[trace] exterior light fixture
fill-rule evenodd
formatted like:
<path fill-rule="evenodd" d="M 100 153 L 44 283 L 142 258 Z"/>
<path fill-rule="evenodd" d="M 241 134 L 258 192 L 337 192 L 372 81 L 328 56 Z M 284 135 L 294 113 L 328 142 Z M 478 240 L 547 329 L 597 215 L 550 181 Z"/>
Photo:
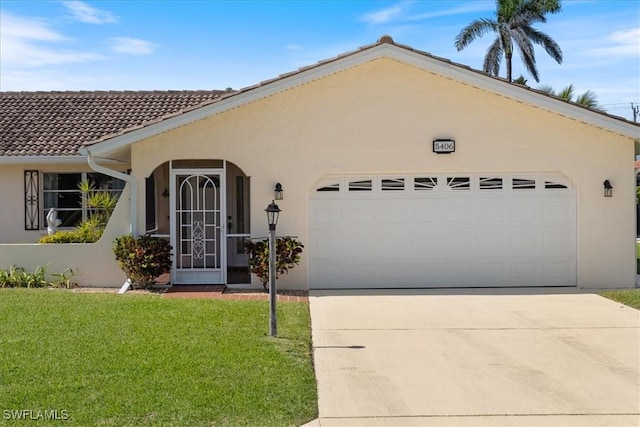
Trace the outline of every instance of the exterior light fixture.
<path fill-rule="evenodd" d="M 275 230 L 278 220 L 280 210 L 277 204 L 275 204 L 275 201 L 272 201 L 265 210 L 266 213 L 267 211 L 267 216 L 269 228 L 270 231 Z"/>
<path fill-rule="evenodd" d="M 612 192 L 613 188 L 609 180 L 605 180 L 603 183 L 604 189 L 604 197 L 612 197 Z"/>
<path fill-rule="evenodd" d="M 274 192 L 275 200 L 283 200 L 283 190 L 282 185 L 278 182 L 275 186 Z"/>
<path fill-rule="evenodd" d="M 279 207 L 275 203 L 274 199 L 265 210 L 267 215 L 269 230 L 269 291 L 270 313 L 270 336 L 275 337 L 277 336 L 276 300 L 277 299 L 276 288 L 276 228 L 280 211 Z"/>

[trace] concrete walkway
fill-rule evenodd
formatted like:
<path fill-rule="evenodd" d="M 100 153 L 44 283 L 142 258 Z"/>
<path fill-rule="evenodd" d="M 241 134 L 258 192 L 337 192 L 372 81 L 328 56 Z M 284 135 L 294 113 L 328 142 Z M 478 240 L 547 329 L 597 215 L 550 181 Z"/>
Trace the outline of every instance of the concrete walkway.
<path fill-rule="evenodd" d="M 640 426 L 640 312 L 592 294 L 534 294 L 538 291 L 513 290 L 453 294 L 449 292 L 400 295 L 335 295 L 310 297 L 315 368 L 318 381 L 320 418 L 307 426 L 560 426 Z"/>

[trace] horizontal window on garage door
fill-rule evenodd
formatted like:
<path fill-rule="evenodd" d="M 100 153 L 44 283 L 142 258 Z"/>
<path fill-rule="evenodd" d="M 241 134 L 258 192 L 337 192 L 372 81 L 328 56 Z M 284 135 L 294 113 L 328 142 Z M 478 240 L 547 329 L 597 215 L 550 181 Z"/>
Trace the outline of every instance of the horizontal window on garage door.
<path fill-rule="evenodd" d="M 479 179 L 479 190 L 503 190 L 503 177 L 485 177 L 481 176 Z"/>
<path fill-rule="evenodd" d="M 313 189 L 314 194 L 327 196 L 336 195 L 360 194 L 364 196 L 371 194 L 383 193 L 388 195 L 395 194 L 399 195 L 422 194 L 426 197 L 432 193 L 442 194 L 448 192 L 456 192 L 461 194 L 476 193 L 487 195 L 506 192 L 523 195 L 529 192 L 554 192 L 571 191 L 573 187 L 570 180 L 564 175 L 557 173 L 527 173 L 523 174 L 515 173 L 507 174 L 480 174 L 457 175 L 451 174 L 415 174 L 400 176 L 387 175 L 369 176 L 364 175 L 350 176 L 334 176 L 323 178 L 317 182 Z"/>
<path fill-rule="evenodd" d="M 471 177 L 467 176 L 458 176 L 456 177 L 447 177 L 447 185 L 450 190 L 455 191 L 467 191 L 471 190 Z"/>
<path fill-rule="evenodd" d="M 405 178 L 383 178 L 381 181 L 381 191 L 403 191 L 405 188 Z"/>
<path fill-rule="evenodd" d="M 316 190 L 314 191 L 321 192 L 339 192 L 341 188 L 341 180 L 337 178 L 335 179 L 327 179 L 321 180 L 316 186 Z"/>
<path fill-rule="evenodd" d="M 514 190 L 536 190 L 536 177 L 512 177 L 511 188 Z"/>
<path fill-rule="evenodd" d="M 438 184 L 439 180 L 437 176 L 433 176 L 429 177 L 414 177 L 414 191 L 432 191 L 436 189 Z"/>
<path fill-rule="evenodd" d="M 358 179 L 354 180 L 349 180 L 348 185 L 348 191 L 352 192 L 353 191 L 372 191 L 373 187 L 373 184 L 371 179 Z"/>

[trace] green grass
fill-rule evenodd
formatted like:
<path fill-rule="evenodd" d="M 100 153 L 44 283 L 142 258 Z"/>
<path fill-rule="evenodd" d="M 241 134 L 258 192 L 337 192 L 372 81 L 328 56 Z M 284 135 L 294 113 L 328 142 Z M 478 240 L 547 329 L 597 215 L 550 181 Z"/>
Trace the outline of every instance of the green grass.
<path fill-rule="evenodd" d="M 614 290 L 608 291 L 604 291 L 600 293 L 600 295 L 610 299 L 640 310 L 640 289 L 634 289 Z"/>
<path fill-rule="evenodd" d="M 317 396 L 310 349 L 310 318 L 307 304 L 290 302 L 278 304 L 278 338 L 268 337 L 268 303 L 259 301 L 226 301 L 187 299 L 167 299 L 154 295 L 128 295 L 76 293 L 58 290 L 0 289 L 0 424 L 4 422 L 6 410 L 65 411 L 72 425 L 253 426 L 289 426 L 300 425 L 317 417 Z"/>

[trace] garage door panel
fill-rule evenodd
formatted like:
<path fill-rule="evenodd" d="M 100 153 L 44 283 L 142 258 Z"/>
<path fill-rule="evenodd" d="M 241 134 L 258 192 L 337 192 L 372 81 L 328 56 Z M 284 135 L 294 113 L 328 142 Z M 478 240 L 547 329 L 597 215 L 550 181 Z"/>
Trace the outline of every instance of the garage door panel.
<path fill-rule="evenodd" d="M 508 264 L 509 274 L 509 281 L 514 284 L 511 286 L 530 286 L 535 285 L 539 282 L 542 268 L 538 263 L 533 263 L 525 259 L 520 260 L 513 260 Z"/>
<path fill-rule="evenodd" d="M 476 178 L 468 190 L 456 191 L 447 188 L 446 176 L 440 176 L 438 187 L 420 191 L 409 190 L 379 191 L 381 178 L 371 177 L 371 191 L 351 192 L 344 190 L 311 197 L 309 207 L 309 274 L 310 288 L 360 288 L 494 286 L 571 286 L 576 284 L 576 222 L 575 191 L 571 189 L 546 189 L 544 174 L 539 174 L 536 187 L 511 191 L 506 188 L 478 190 Z M 413 182 L 413 178 L 406 178 L 404 182 Z M 512 182 L 507 176 L 502 182 Z"/>
<path fill-rule="evenodd" d="M 408 213 L 411 207 L 406 206 L 406 203 L 403 203 L 402 206 L 396 206 L 376 207 L 376 213 L 378 220 L 377 222 L 387 227 L 399 227 L 406 226 L 409 220 L 409 217 Z"/>
<path fill-rule="evenodd" d="M 527 229 L 517 228 L 513 229 L 509 235 L 509 250 L 513 257 L 516 254 L 521 257 L 538 257 L 542 252 L 541 236 L 538 228 L 531 227 Z"/>
<path fill-rule="evenodd" d="M 571 252 L 571 251 L 575 250 L 575 239 L 572 233 L 568 230 L 555 228 L 551 230 L 545 230 L 542 239 L 543 250 L 546 255 L 557 256 L 561 256 Z"/>
<path fill-rule="evenodd" d="M 376 217 L 375 210 L 371 209 L 371 207 L 361 206 L 363 203 L 358 203 L 354 207 L 350 203 L 344 206 L 345 216 L 346 218 L 345 225 L 351 228 L 368 228 L 376 223 Z"/>
<path fill-rule="evenodd" d="M 575 268 L 575 262 L 570 259 L 554 259 L 552 260 L 548 260 L 544 265 L 544 276 L 546 281 L 556 286 L 569 284 L 572 280 L 573 275 L 572 273 Z"/>
<path fill-rule="evenodd" d="M 362 232 L 356 229 L 342 231 L 340 238 L 342 251 L 338 247 L 334 247 L 327 253 L 327 257 L 332 257 L 334 253 L 336 257 L 340 256 L 347 261 L 352 258 L 364 258 L 366 259 L 373 258 L 377 259 L 384 256 L 381 248 L 385 246 L 378 240 L 376 235 L 371 233 Z"/>
<path fill-rule="evenodd" d="M 412 209 L 409 209 L 410 220 L 412 224 L 433 223 L 441 220 L 442 216 L 440 215 L 440 211 L 437 206 L 426 206 L 423 204 L 416 204 L 416 206 L 412 206 Z"/>
<path fill-rule="evenodd" d="M 310 222 L 314 224 L 317 227 L 323 227 L 323 226 L 332 228 L 343 222 L 342 215 L 343 208 L 332 203 L 328 200 L 324 200 L 316 202 L 313 210 L 310 210 Z"/>
<path fill-rule="evenodd" d="M 509 234 L 500 229 L 493 229 L 491 230 L 480 230 L 477 235 L 476 239 L 477 245 L 477 253 L 481 255 L 492 255 L 498 257 L 507 257 L 510 253 L 509 238 Z"/>

